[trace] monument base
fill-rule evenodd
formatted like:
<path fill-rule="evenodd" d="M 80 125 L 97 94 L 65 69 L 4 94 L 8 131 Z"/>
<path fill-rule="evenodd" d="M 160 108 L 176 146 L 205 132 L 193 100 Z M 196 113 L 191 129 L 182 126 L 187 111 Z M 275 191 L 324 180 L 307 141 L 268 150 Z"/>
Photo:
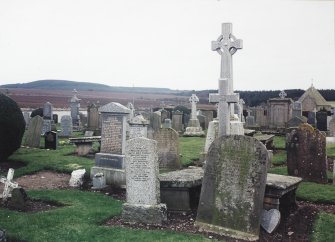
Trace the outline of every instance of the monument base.
<path fill-rule="evenodd" d="M 91 169 L 90 177 L 93 178 L 95 174 L 99 173 L 103 173 L 106 180 L 106 184 L 108 185 L 112 185 L 117 187 L 126 188 L 126 179 L 125 170 L 121 169 L 116 169 L 112 168 L 104 167 L 93 166 Z"/>
<path fill-rule="evenodd" d="M 258 235 L 245 232 L 231 229 L 232 228 L 227 228 L 216 225 L 204 223 L 202 222 L 196 221 L 195 224 L 195 226 L 199 227 L 199 231 L 201 232 L 206 231 L 206 232 L 210 232 L 221 235 L 226 236 L 230 238 L 239 239 L 247 241 L 257 241 L 259 240 L 259 236 Z"/>
<path fill-rule="evenodd" d="M 190 119 L 187 127 L 186 130 L 183 135 L 186 136 L 203 136 L 205 135 L 204 132 L 201 127 L 198 119 Z"/>
<path fill-rule="evenodd" d="M 230 121 L 230 135 L 244 135 L 244 130 L 243 123 L 239 121 Z"/>
<path fill-rule="evenodd" d="M 124 203 L 122 209 L 122 219 L 127 222 L 136 222 L 148 224 L 155 224 L 160 225 L 164 222 L 167 221 L 167 208 L 165 204 L 150 205 L 134 204 Z"/>

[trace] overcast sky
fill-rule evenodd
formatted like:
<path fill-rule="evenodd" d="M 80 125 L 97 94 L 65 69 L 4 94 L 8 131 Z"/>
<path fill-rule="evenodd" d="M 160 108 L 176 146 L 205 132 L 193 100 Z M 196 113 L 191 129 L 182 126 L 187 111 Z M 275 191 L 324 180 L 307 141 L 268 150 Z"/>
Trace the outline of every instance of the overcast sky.
<path fill-rule="evenodd" d="M 217 82 L 220 72 L 220 55 L 216 52 L 211 51 L 211 41 L 216 40 L 221 33 L 221 22 L 233 22 L 233 33 L 237 39 L 243 39 L 243 49 L 236 52 L 233 58 L 234 89 L 242 90 L 307 89 L 313 81 L 314 86 L 319 89 L 335 88 L 334 13 L 334 1 L 252 0 L 89 0 L 0 0 L 0 84 L 21 83 L 45 79 L 57 79 L 100 83 L 116 86 L 164 87 L 174 89 L 217 89 Z"/>

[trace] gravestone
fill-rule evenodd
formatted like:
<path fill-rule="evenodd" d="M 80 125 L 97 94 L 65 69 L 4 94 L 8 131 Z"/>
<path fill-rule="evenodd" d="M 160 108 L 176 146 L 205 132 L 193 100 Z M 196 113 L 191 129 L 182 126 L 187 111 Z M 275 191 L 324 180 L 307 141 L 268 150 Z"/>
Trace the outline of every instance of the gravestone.
<path fill-rule="evenodd" d="M 307 122 L 307 118 L 303 116 L 294 116 L 294 117 L 290 119 L 287 123 L 287 128 L 297 128 L 299 125 Z"/>
<path fill-rule="evenodd" d="M 58 123 L 58 114 L 53 114 L 52 119 L 55 125 L 56 124 Z"/>
<path fill-rule="evenodd" d="M 293 100 L 290 98 L 284 98 L 286 97 L 286 93 L 282 90 L 279 94 L 279 98 L 272 98 L 268 100 L 268 124 L 270 129 L 283 128 L 285 128 L 288 121 L 292 116 L 292 112 Z"/>
<path fill-rule="evenodd" d="M 106 178 L 106 184 L 118 186 L 123 187 L 125 186 L 124 159 L 125 146 L 126 142 L 126 121 L 130 110 L 124 106 L 119 103 L 111 102 L 99 108 L 99 112 L 101 113 L 102 126 L 101 135 L 101 145 L 100 152 L 95 155 L 95 166 L 92 167 L 91 172 L 91 178 L 97 173 L 103 173 Z"/>
<path fill-rule="evenodd" d="M 45 142 L 45 149 L 52 149 L 56 150 L 58 145 L 58 137 L 57 132 L 51 131 L 49 131 L 44 134 Z"/>
<path fill-rule="evenodd" d="M 186 129 L 184 133 L 184 136 L 202 136 L 204 135 L 204 131 L 202 129 L 200 125 L 200 123 L 197 117 L 197 114 L 196 103 L 200 101 L 199 100 L 198 98 L 195 94 L 191 94 L 193 95 L 189 98 L 189 102 L 191 103 L 191 118 L 190 118 Z"/>
<path fill-rule="evenodd" d="M 335 119 L 334 117 L 330 120 L 329 125 L 329 133 L 331 137 L 335 137 Z"/>
<path fill-rule="evenodd" d="M 206 116 L 202 115 L 197 115 L 197 119 L 199 120 L 199 123 L 202 129 L 205 130 L 206 128 Z"/>
<path fill-rule="evenodd" d="M 172 118 L 172 128 L 178 132 L 182 132 L 183 130 L 183 125 L 182 121 L 183 117 L 183 112 L 182 112 L 178 110 L 174 112 L 173 111 Z"/>
<path fill-rule="evenodd" d="M 246 124 L 245 122 L 246 127 L 251 127 L 255 126 L 255 117 L 253 116 L 247 116 L 246 119 Z"/>
<path fill-rule="evenodd" d="M 53 107 L 51 103 L 50 102 L 46 102 L 44 105 L 43 110 L 43 119 L 52 120 L 53 116 Z"/>
<path fill-rule="evenodd" d="M 190 118 L 190 114 L 186 113 L 184 113 L 183 118 L 183 127 L 187 127 L 187 125 L 189 122 Z"/>
<path fill-rule="evenodd" d="M 310 111 L 312 112 L 308 112 L 308 118 L 307 123 L 314 127 L 316 127 L 316 111 Z"/>
<path fill-rule="evenodd" d="M 87 107 L 87 130 L 95 131 L 99 130 L 100 115 L 98 109 L 100 107 L 95 104 L 92 104 Z"/>
<path fill-rule="evenodd" d="M 153 136 L 153 139 L 157 141 L 158 153 L 159 167 L 165 169 L 173 169 L 173 170 L 182 168 L 181 167 L 180 159 L 179 142 L 179 134 L 174 130 L 170 128 L 164 128 L 166 129 L 161 129 L 156 131 Z"/>
<path fill-rule="evenodd" d="M 287 162 L 288 174 L 292 176 L 298 176 L 303 178 L 304 180 L 313 182 L 322 183 L 327 183 L 327 174 L 326 151 L 326 138 L 319 130 L 315 129 L 308 124 L 301 124 L 298 128 L 291 131 L 291 133 L 287 134 L 286 141 L 287 158 Z"/>
<path fill-rule="evenodd" d="M 92 137 L 94 135 L 94 131 L 85 131 L 84 136 L 85 137 Z"/>
<path fill-rule="evenodd" d="M 11 198 L 8 201 L 7 206 L 12 209 L 14 209 L 20 211 L 26 211 L 27 207 L 27 203 L 28 197 L 24 189 L 20 187 L 17 187 L 12 190 Z"/>
<path fill-rule="evenodd" d="M 153 131 L 159 130 L 161 127 L 161 112 L 159 111 L 157 111 L 150 114 L 150 125 L 149 123 L 150 127 L 154 130 Z"/>
<path fill-rule="evenodd" d="M 301 117 L 302 115 L 302 103 L 298 101 L 295 101 L 292 105 L 292 116 L 293 118 L 297 116 L 297 117 Z"/>
<path fill-rule="evenodd" d="M 122 207 L 122 220 L 129 222 L 138 222 L 148 224 L 161 224 L 167 220 L 167 210 L 166 205 L 160 203 L 160 183 L 158 177 L 159 173 L 157 147 L 157 142 L 146 138 L 141 137 L 139 138 L 131 139 L 127 141 L 126 152 L 126 193 L 127 200 Z"/>
<path fill-rule="evenodd" d="M 238 49 L 242 49 L 243 42 L 239 39 L 236 39 L 232 32 L 232 23 L 222 23 L 222 33 L 216 41 L 212 41 L 212 50 L 218 52 L 221 57 L 221 71 L 220 73 L 218 93 L 211 93 L 209 96 L 209 103 L 218 103 L 219 136 L 232 134 L 233 135 L 244 135 L 243 124 L 240 119 L 239 121 L 234 120 L 234 124 L 235 128 L 231 129 L 230 124 L 231 116 L 235 115 L 234 114 L 234 104 L 239 102 L 239 94 L 234 92 L 233 86 L 232 63 L 232 55 L 235 54 Z M 231 133 L 231 130 L 238 132 L 236 133 Z"/>
<path fill-rule="evenodd" d="M 13 189 L 18 187 L 18 184 L 15 182 L 13 182 L 14 173 L 14 169 L 10 168 L 9 169 L 7 174 L 7 178 L 1 177 L 0 178 L 0 182 L 5 184 L 3 191 L 3 192 L 0 196 L 3 200 L 4 201 L 5 201 L 12 196 L 12 191 Z"/>
<path fill-rule="evenodd" d="M 206 139 L 204 149 L 204 153 L 207 154 L 210 146 L 214 140 L 218 137 L 219 131 L 219 124 L 218 119 L 215 119 L 209 123 L 209 127 L 208 127 Z"/>
<path fill-rule="evenodd" d="M 213 121 L 213 111 L 211 110 L 201 110 L 201 115 L 205 116 L 205 129 L 208 129 L 209 123 L 209 122 Z"/>
<path fill-rule="evenodd" d="M 73 128 L 73 129 L 78 130 L 80 129 L 80 116 L 79 112 L 80 106 L 80 100 L 82 100 L 77 97 L 77 93 L 78 93 L 76 89 L 72 90 L 73 96 L 70 100 L 70 111 L 72 120 Z"/>
<path fill-rule="evenodd" d="M 47 119 L 44 119 L 43 121 L 42 132 L 41 130 L 41 135 L 43 135 L 47 132 L 51 131 L 52 127 L 52 121 Z"/>
<path fill-rule="evenodd" d="M 161 112 L 161 123 L 164 123 L 165 119 L 170 119 L 170 115 L 169 111 L 168 111 L 164 109 L 163 109 L 159 112 Z"/>
<path fill-rule="evenodd" d="M 39 148 L 40 144 L 40 139 L 42 131 L 43 122 L 43 118 L 37 115 L 30 120 L 26 136 L 25 141 L 25 145 L 31 147 Z"/>
<path fill-rule="evenodd" d="M 171 119 L 168 119 L 168 118 L 164 120 L 164 123 L 163 128 L 172 128 L 171 121 Z"/>
<path fill-rule="evenodd" d="M 139 115 L 137 116 L 132 118 L 129 122 L 129 139 L 131 139 L 139 137 L 144 137 L 146 138 L 148 134 L 147 133 L 148 126 L 149 122 L 141 115 Z"/>
<path fill-rule="evenodd" d="M 72 119 L 70 115 L 64 115 L 63 117 L 62 115 L 61 122 L 61 131 L 60 136 L 65 137 L 73 136 L 72 135 L 72 130 L 73 132 L 72 125 Z"/>
<path fill-rule="evenodd" d="M 23 116 L 25 121 L 26 126 L 24 127 L 28 128 L 30 119 L 30 115 L 29 112 L 23 112 Z"/>
<path fill-rule="evenodd" d="M 215 140 L 210 147 L 208 152 L 196 221 L 196 226 L 198 226 L 200 231 L 205 231 L 212 232 L 237 239 L 242 239 L 250 241 L 255 241 L 259 239 L 260 222 L 266 183 L 267 171 L 269 164 L 269 155 L 265 146 L 259 141 L 252 137 L 236 135 L 230 136 L 221 136 Z"/>
<path fill-rule="evenodd" d="M 328 130 L 327 127 L 327 112 L 321 111 L 320 111 L 316 113 L 316 126 L 318 130 L 322 131 L 326 131 Z"/>
<path fill-rule="evenodd" d="M 133 103 L 129 102 L 127 105 L 127 107 L 130 111 L 129 115 L 128 116 L 128 120 L 130 120 L 134 118 L 135 116 L 135 109 Z"/>

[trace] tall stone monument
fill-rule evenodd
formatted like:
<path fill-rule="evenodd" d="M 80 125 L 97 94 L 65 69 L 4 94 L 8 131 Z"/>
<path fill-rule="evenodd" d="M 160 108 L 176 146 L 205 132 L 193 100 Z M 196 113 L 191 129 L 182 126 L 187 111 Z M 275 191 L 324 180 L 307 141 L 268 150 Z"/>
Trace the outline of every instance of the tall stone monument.
<path fill-rule="evenodd" d="M 184 133 L 184 136 L 202 136 L 204 135 L 204 131 L 202 129 L 200 125 L 200 123 L 197 117 L 197 114 L 196 103 L 200 101 L 196 95 L 197 94 L 192 94 L 192 95 L 189 99 L 189 100 L 191 104 L 191 117 L 188 123 L 188 125 Z"/>
<path fill-rule="evenodd" d="M 97 173 L 102 172 L 106 178 L 106 184 L 110 184 L 123 187 L 125 186 L 125 174 L 124 170 L 125 166 L 124 161 L 126 138 L 126 126 L 127 118 L 130 112 L 128 108 L 120 104 L 121 103 L 111 102 L 99 108 L 99 112 L 101 113 L 102 124 L 101 137 L 101 145 L 100 152 L 96 154 L 95 159 L 95 166 L 91 170 L 91 178 Z"/>
<path fill-rule="evenodd" d="M 46 102 L 43 107 L 43 119 L 52 120 L 53 118 L 53 106 L 50 102 Z"/>
<path fill-rule="evenodd" d="M 269 128 L 274 128 L 272 129 L 281 128 L 285 128 L 287 123 L 292 116 L 292 108 L 293 100 L 290 98 L 286 98 L 287 94 L 283 91 L 282 90 L 279 94 L 279 98 L 272 98 L 268 100 L 268 120 Z"/>
<path fill-rule="evenodd" d="M 237 135 L 231 135 L 229 136 L 221 136 L 214 140 L 209 150 L 207 157 L 196 221 L 195 225 L 198 226 L 200 231 L 206 231 L 227 236 L 232 238 L 250 241 L 257 241 L 259 237 L 261 210 L 262 212 L 267 175 L 267 171 L 269 164 L 269 155 L 265 146 L 259 141 L 252 137 Z"/>
<path fill-rule="evenodd" d="M 122 219 L 128 222 L 137 222 L 149 224 L 161 224 L 167 220 L 167 210 L 166 205 L 160 203 L 160 182 L 158 178 L 159 172 L 158 164 L 157 143 L 156 141 L 141 137 L 127 140 L 126 151 L 126 181 L 127 201 L 123 204 L 122 211 Z"/>
<path fill-rule="evenodd" d="M 80 128 L 80 114 L 79 116 L 80 100 L 82 100 L 77 97 L 77 93 L 78 93 L 76 89 L 74 89 L 73 92 L 73 96 L 70 100 L 70 109 L 73 126 L 73 127 L 75 130 L 79 130 Z"/>
<path fill-rule="evenodd" d="M 239 120 L 235 120 L 233 117 L 234 113 L 234 103 L 239 103 L 239 94 L 233 92 L 233 86 L 232 63 L 232 56 L 238 49 L 242 49 L 242 40 L 236 39 L 232 32 L 232 23 L 222 23 L 222 33 L 216 41 L 212 41 L 212 50 L 218 52 L 221 56 L 221 72 L 219 80 L 219 90 L 218 94 L 210 94 L 209 98 L 209 102 L 214 103 L 218 103 L 219 134 L 219 136 L 226 135 L 235 134 L 244 135 L 243 123 Z M 230 122 L 232 117 L 233 123 Z M 231 130 L 231 125 L 234 126 Z"/>

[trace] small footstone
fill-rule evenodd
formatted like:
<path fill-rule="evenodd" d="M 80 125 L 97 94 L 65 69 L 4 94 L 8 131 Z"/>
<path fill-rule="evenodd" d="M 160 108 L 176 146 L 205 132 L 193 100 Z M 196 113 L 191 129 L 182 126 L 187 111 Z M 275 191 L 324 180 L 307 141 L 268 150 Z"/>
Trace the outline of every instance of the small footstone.
<path fill-rule="evenodd" d="M 279 210 L 275 209 L 266 210 L 264 209 L 262 210 L 261 221 L 261 225 L 267 233 L 271 234 L 279 225 L 280 223 L 281 214 L 280 214 Z"/>

